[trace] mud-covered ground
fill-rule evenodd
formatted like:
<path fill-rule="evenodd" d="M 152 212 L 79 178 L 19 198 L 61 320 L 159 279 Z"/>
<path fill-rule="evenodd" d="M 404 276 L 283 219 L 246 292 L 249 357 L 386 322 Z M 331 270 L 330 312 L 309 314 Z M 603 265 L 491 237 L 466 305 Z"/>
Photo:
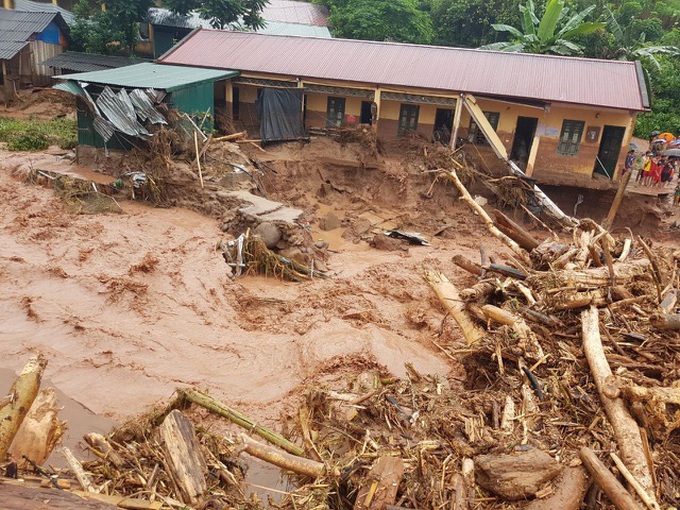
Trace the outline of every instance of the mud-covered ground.
<path fill-rule="evenodd" d="M 156 402 L 168 400 L 177 386 L 196 385 L 265 423 L 275 425 L 283 415 L 296 409 L 301 387 L 377 367 L 403 377 L 407 361 L 419 371 L 454 378 L 464 377 L 462 369 L 439 351 L 432 339 L 449 345 L 464 341 L 444 313 L 422 276 L 424 268 L 437 267 L 463 287 L 474 281 L 451 263 L 451 256 L 459 253 L 479 261 L 479 247 L 503 260 L 505 251 L 464 204 L 459 203 L 451 186 L 426 172 L 408 152 L 369 154 L 357 145 L 343 146 L 322 137 L 307 144 L 288 144 L 262 152 L 252 149 L 250 154 L 268 165 L 262 181 L 267 197 L 306 210 L 314 240 L 329 242 L 328 270 L 332 278 L 293 284 L 254 276 L 233 279 L 216 246 L 226 236 L 218 220 L 184 208 L 156 208 L 133 201 L 119 200 L 123 214 L 74 215 L 52 190 L 25 182 L 26 172 L 41 168 L 84 175 L 88 179 L 106 182 L 111 178 L 80 169 L 52 153 L 10 153 L 0 149 L 0 280 L 0 369 L 20 370 L 30 353 L 40 349 L 49 359 L 46 376 L 62 391 L 94 412 L 120 421 L 143 412 Z M 395 228 L 418 229 L 432 241 L 430 246 L 412 247 L 392 243 L 370 246 L 374 229 Z M 342 225 L 331 232 L 319 230 L 319 221 L 331 211 Z M 678 242 L 665 223 L 658 231 L 666 242 Z M 191 204 L 192 191 L 187 189 L 182 203 Z M 533 233 L 542 240 L 547 234 L 536 228 Z"/>

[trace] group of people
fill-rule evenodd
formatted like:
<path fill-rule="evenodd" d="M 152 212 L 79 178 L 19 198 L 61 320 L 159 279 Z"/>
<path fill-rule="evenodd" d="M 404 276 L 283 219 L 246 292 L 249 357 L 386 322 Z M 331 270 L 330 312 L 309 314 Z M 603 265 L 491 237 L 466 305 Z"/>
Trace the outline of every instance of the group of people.
<path fill-rule="evenodd" d="M 643 186 L 663 188 L 669 187 L 680 170 L 680 158 L 666 156 L 662 154 L 662 147 L 656 144 L 652 144 L 652 149 L 643 153 L 637 154 L 635 150 L 630 150 L 627 155 L 624 168 L 624 174 L 627 172 L 632 172 L 631 178 L 637 183 Z M 675 205 L 680 205 L 680 179 L 674 193 L 673 201 Z"/>

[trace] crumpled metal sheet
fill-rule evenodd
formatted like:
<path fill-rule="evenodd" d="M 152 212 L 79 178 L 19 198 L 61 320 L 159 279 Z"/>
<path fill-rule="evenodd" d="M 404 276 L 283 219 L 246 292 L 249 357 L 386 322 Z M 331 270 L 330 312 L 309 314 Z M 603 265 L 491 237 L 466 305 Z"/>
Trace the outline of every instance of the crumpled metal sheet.
<path fill-rule="evenodd" d="M 145 90 L 139 89 L 135 89 L 130 92 L 129 96 L 136 111 L 138 117 L 143 121 L 147 121 L 147 120 L 153 124 L 168 124 L 161 113 L 157 110 L 151 97 L 151 93 L 155 96 L 153 89 Z"/>
<path fill-rule="evenodd" d="M 97 99 L 96 103 L 101 111 L 117 130 L 128 135 L 136 137 L 146 137 L 152 135 L 138 121 L 134 106 L 127 92 L 123 88 L 118 94 L 114 93 L 107 85 Z"/>
<path fill-rule="evenodd" d="M 96 116 L 93 122 L 93 126 L 96 132 L 101 136 L 105 143 L 111 139 L 115 133 L 116 128 L 112 123 L 100 116 Z"/>

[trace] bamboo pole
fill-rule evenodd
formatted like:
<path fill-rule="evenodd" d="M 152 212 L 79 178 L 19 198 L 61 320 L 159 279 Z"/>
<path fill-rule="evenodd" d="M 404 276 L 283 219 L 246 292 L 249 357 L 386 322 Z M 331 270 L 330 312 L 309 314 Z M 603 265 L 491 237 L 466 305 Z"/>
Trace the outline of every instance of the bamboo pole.
<path fill-rule="evenodd" d="M 600 337 L 598 311 L 596 307 L 592 306 L 582 311 L 582 322 L 583 348 L 605 412 L 613 430 L 623 461 L 648 494 L 655 494 L 652 474 L 646 458 L 641 435 L 637 424 L 630 414 L 621 396 L 612 399 L 607 394 L 607 379 L 612 377 L 612 371 L 606 358 Z"/>
<path fill-rule="evenodd" d="M 468 345 L 471 345 L 479 341 L 485 335 L 484 331 L 475 324 L 466 312 L 464 308 L 463 302 L 456 287 L 451 283 L 445 275 L 431 271 L 426 271 L 424 277 L 434 291 L 446 310 L 454 319 L 460 327 Z"/>
<path fill-rule="evenodd" d="M 8 392 L 10 397 L 0 409 L 0 461 L 4 459 L 10 446 L 39 391 L 42 377 L 47 361 L 42 355 L 39 354 L 30 358 Z"/>
<path fill-rule="evenodd" d="M 196 160 L 197 164 L 200 183 L 202 189 L 204 188 L 204 184 L 202 172 L 202 169 L 200 161 L 200 154 L 198 146 L 198 138 L 197 133 L 198 132 L 194 131 L 194 142 L 196 154 Z"/>
<path fill-rule="evenodd" d="M 472 209 L 485 223 L 489 231 L 509 248 L 526 264 L 530 267 L 531 262 L 526 251 L 521 248 L 519 244 L 498 229 L 490 217 L 483 208 L 478 204 L 474 200 L 466 188 L 459 179 L 455 170 L 449 170 L 449 176 L 461 194 L 461 199 L 467 203 Z"/>
<path fill-rule="evenodd" d="M 220 137 L 216 138 L 214 138 L 214 141 L 218 142 L 223 141 L 229 141 L 244 137 L 246 134 L 245 130 L 244 132 L 240 132 Z"/>
<path fill-rule="evenodd" d="M 281 435 L 267 428 L 260 426 L 252 419 L 246 416 L 209 396 L 194 389 L 178 389 L 178 394 L 194 404 L 201 406 L 218 415 L 228 419 L 234 423 L 253 433 L 282 448 L 292 454 L 300 456 L 304 454 L 304 449 L 293 443 Z"/>
<path fill-rule="evenodd" d="M 245 434 L 240 434 L 240 439 L 244 443 L 246 452 L 251 455 L 286 470 L 314 478 L 318 478 L 331 473 L 328 473 L 326 466 L 322 463 L 281 451 L 271 446 L 259 442 L 251 438 Z"/>
<path fill-rule="evenodd" d="M 597 484 L 605 493 L 610 500 L 618 510 L 640 510 L 639 506 L 632 496 L 597 457 L 591 449 L 583 447 L 579 453 L 582 462 Z"/>
<path fill-rule="evenodd" d="M 62 447 L 60 451 L 64 457 L 83 490 L 92 493 L 97 492 L 92 485 L 92 483 L 88 475 L 80 462 L 67 447 Z"/>

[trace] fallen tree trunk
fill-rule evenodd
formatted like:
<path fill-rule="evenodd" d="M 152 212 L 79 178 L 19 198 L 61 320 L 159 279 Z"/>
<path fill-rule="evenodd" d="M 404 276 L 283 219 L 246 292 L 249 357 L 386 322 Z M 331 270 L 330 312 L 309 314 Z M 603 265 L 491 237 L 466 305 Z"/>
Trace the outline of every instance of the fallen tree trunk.
<path fill-rule="evenodd" d="M 495 209 L 492 212 L 494 216 L 496 227 L 519 244 L 525 250 L 530 251 L 539 246 L 540 242 L 534 238 L 531 234 L 512 220 L 499 210 Z"/>
<path fill-rule="evenodd" d="M 582 321 L 583 348 L 607 417 L 612 427 L 623 461 L 647 492 L 651 494 L 655 494 L 652 474 L 647 461 L 640 431 L 637 424 L 630 414 L 622 398 L 618 397 L 614 398 L 607 397 L 608 391 L 607 379 L 612 377 L 612 373 L 606 358 L 600 337 L 598 312 L 597 308 L 592 306 L 581 313 Z"/>
<path fill-rule="evenodd" d="M 119 508 L 115 505 L 98 502 L 81 497 L 68 491 L 55 489 L 35 488 L 17 484 L 0 481 L 0 495 L 3 510 L 115 510 Z"/>
<path fill-rule="evenodd" d="M 327 471 L 326 466 L 322 463 L 298 456 L 283 452 L 271 446 L 259 442 L 251 438 L 244 433 L 239 436 L 245 447 L 245 452 L 253 456 L 270 463 L 283 469 L 314 478 L 319 478 L 327 474 L 332 474 Z"/>
<path fill-rule="evenodd" d="M 613 280 L 607 267 L 600 267 L 575 271 L 566 269 L 549 272 L 538 272 L 531 275 L 526 280 L 532 287 L 545 289 L 566 287 L 581 288 L 597 288 L 612 285 L 622 285 L 637 277 L 644 275 L 649 270 L 650 262 L 646 259 L 639 259 L 629 263 L 615 263 L 613 266 L 615 273 Z"/>
<path fill-rule="evenodd" d="M 579 453 L 582 462 L 597 484 L 603 491 L 618 510 L 641 510 L 641 508 L 627 490 L 620 484 L 616 478 L 597 457 L 591 449 L 583 447 Z"/>
<path fill-rule="evenodd" d="M 8 395 L 12 397 L 0 409 L 0 460 L 4 460 L 10 446 L 36 397 L 39 391 L 42 376 L 48 361 L 40 354 L 29 359 L 21 373 L 13 384 Z"/>
<path fill-rule="evenodd" d="M 218 415 L 226 418 L 236 424 L 253 433 L 282 448 L 293 455 L 304 455 L 304 449 L 290 441 L 281 435 L 271 430 L 256 424 L 255 421 L 248 417 L 209 396 L 194 389 L 177 389 L 178 393 L 189 401 L 197 405 L 201 406 Z"/>
<path fill-rule="evenodd" d="M 465 310 L 463 303 L 457 289 L 448 279 L 444 274 L 426 271 L 424 275 L 425 280 L 429 283 L 447 312 L 451 315 L 460 327 L 468 345 L 471 345 L 479 341 L 485 334 L 483 330 L 475 324 Z"/>
<path fill-rule="evenodd" d="M 658 330 L 671 330 L 673 331 L 680 330 L 680 314 L 655 314 L 650 316 L 649 320 L 652 327 Z"/>

